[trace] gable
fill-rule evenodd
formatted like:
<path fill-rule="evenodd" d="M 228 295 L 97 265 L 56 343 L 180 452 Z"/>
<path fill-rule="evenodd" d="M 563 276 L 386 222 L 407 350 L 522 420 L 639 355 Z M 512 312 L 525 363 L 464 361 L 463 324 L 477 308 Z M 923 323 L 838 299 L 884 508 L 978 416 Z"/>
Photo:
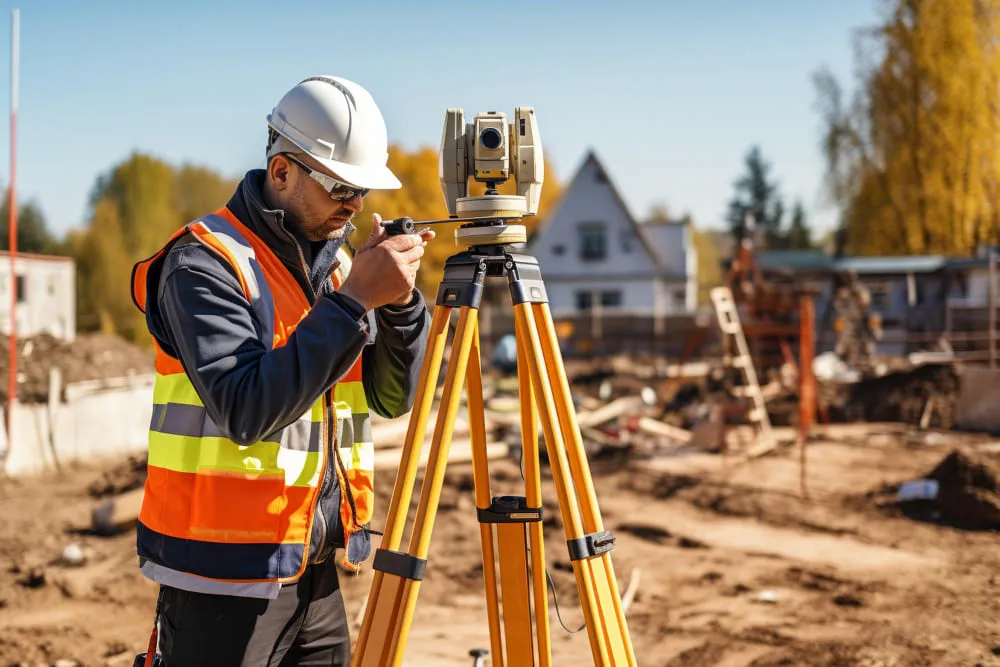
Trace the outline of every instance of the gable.
<path fill-rule="evenodd" d="M 539 231 L 530 246 L 530 252 L 537 257 L 544 277 L 620 275 L 654 276 L 660 273 L 655 255 L 651 252 L 648 241 L 628 210 L 607 173 L 594 154 L 590 152 L 576 173 L 561 199 L 558 207 L 543 229 Z"/>

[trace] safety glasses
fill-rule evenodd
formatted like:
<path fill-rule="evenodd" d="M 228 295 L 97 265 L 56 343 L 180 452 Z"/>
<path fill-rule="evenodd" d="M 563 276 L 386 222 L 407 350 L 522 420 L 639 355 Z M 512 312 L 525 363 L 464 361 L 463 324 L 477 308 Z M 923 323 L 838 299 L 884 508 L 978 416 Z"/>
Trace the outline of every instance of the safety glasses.
<path fill-rule="evenodd" d="M 287 159 L 297 165 L 322 186 L 333 200 L 343 202 L 349 201 L 359 196 L 363 198 L 370 192 L 370 189 L 360 188 L 353 187 L 317 170 L 311 168 L 306 165 L 289 153 L 282 153 Z"/>

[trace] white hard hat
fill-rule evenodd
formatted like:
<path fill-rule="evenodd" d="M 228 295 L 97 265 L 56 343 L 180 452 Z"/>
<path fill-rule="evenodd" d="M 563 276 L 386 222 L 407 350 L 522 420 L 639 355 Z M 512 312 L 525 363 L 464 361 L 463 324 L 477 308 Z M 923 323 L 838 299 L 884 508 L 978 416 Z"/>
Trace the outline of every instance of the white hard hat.
<path fill-rule="evenodd" d="M 387 132 L 383 116 L 370 93 L 358 84 L 342 78 L 330 76 L 316 76 L 305 79 L 286 93 L 266 118 L 272 132 L 267 151 L 268 158 L 278 153 L 299 150 L 308 154 L 344 182 L 360 188 L 375 189 L 397 189 L 401 187 L 400 180 L 388 169 Z"/>

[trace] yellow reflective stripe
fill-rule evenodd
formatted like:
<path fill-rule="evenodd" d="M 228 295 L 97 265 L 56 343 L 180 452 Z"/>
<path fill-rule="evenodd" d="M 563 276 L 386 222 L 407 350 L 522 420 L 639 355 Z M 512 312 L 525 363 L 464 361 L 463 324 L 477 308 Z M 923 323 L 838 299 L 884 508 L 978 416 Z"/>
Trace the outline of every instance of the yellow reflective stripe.
<path fill-rule="evenodd" d="M 287 486 L 317 486 L 322 462 L 320 452 L 287 450 L 272 442 L 260 442 L 244 447 L 230 440 L 219 437 L 198 437 L 174 435 L 150 431 L 148 464 L 182 473 L 196 473 L 204 471 L 216 471 L 249 474 L 283 474 Z"/>
<path fill-rule="evenodd" d="M 310 411 L 304 414 L 301 418 L 308 418 L 313 422 L 324 422 L 324 401 L 322 395 L 312 406 Z"/>
<path fill-rule="evenodd" d="M 349 469 L 365 471 L 370 472 L 374 471 L 374 460 L 375 452 L 373 443 L 356 443 L 351 447 L 343 447 L 339 448 L 341 458 Z"/>
<path fill-rule="evenodd" d="M 352 413 L 362 413 L 368 411 L 368 404 L 365 395 L 363 384 L 360 380 L 351 382 L 340 382 L 335 386 L 334 399 L 337 402 L 343 402 L 350 406 Z"/>
<path fill-rule="evenodd" d="M 176 403 L 189 405 L 204 406 L 193 385 L 184 373 L 164 375 L 158 373 L 155 378 L 153 403 L 157 404 Z"/>

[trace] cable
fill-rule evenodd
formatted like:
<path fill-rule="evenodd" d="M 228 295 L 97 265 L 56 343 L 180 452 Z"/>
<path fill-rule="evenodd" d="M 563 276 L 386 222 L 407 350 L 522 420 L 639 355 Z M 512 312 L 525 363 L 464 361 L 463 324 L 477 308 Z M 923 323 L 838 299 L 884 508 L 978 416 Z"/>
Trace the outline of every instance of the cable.
<path fill-rule="evenodd" d="M 559 606 L 558 599 L 553 580 L 547 567 L 545 571 L 550 590 L 552 593 L 555 609 L 557 614 L 557 618 L 564 631 L 570 634 L 575 634 L 586 628 L 586 623 L 582 624 L 575 630 L 571 630 L 566 626 L 561 617 L 561 612 Z"/>
<path fill-rule="evenodd" d="M 549 588 L 551 592 L 558 620 L 564 631 L 570 634 L 575 634 L 586 628 L 586 623 L 582 624 L 575 630 L 568 629 L 561 616 L 561 612 L 558 601 L 558 598 L 553 579 L 547 567 L 545 567 L 545 573 Z M 531 551 L 530 547 L 526 542 L 525 549 L 527 560 L 531 561 L 530 555 Z"/>

